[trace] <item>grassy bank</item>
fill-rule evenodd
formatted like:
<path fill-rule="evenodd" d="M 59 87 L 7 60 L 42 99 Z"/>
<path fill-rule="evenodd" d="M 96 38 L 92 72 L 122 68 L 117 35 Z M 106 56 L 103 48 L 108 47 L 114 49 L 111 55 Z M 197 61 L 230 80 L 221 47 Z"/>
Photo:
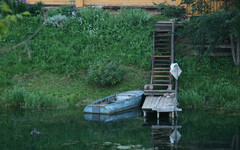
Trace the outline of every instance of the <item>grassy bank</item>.
<path fill-rule="evenodd" d="M 57 25 L 50 22 L 38 33 L 36 37 L 27 43 L 27 47 L 23 46 L 13 51 L 0 55 L 0 98 L 1 104 L 8 104 L 26 107 L 74 106 L 78 105 L 87 104 L 97 99 L 113 94 L 129 90 L 143 90 L 143 85 L 149 84 L 150 80 L 151 62 L 150 58 L 152 50 L 152 26 L 158 21 L 167 19 L 166 17 L 156 16 L 151 16 L 143 10 L 137 9 L 122 9 L 116 14 L 111 14 L 110 12 L 99 9 L 83 8 L 73 16 L 69 16 L 62 11 L 49 11 L 49 17 L 52 17 L 60 13 L 67 16 L 64 20 Z M 179 102 L 182 107 L 211 106 L 233 108 L 238 108 L 240 105 L 238 94 L 240 90 L 239 68 L 233 67 L 231 59 L 225 58 L 191 57 L 180 45 L 176 49 L 176 60 L 180 65 L 183 71 L 180 79 L 179 88 Z M 92 64 L 111 61 L 113 60 L 124 69 L 124 74 L 121 80 L 118 84 L 109 86 L 101 86 L 87 82 L 88 70 Z M 2 49 L 16 44 L 22 41 L 34 33 L 41 25 L 43 21 L 39 15 L 34 17 L 26 17 L 11 28 L 8 34 L 4 35 L 0 43 Z M 19 101 L 13 102 L 16 97 L 20 97 Z M 55 101 L 53 104 L 48 101 Z M 28 53 L 27 48 L 29 49 L 30 53 Z"/>

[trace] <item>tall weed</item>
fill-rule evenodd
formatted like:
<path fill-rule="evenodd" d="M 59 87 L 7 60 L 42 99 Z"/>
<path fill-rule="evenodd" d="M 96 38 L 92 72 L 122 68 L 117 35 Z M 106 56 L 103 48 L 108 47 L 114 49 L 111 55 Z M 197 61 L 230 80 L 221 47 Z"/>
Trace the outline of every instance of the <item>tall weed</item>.
<path fill-rule="evenodd" d="M 46 107 L 54 107 L 58 105 L 63 105 L 63 100 L 60 99 L 60 98 L 52 96 L 53 95 L 46 94 L 41 91 L 37 93 L 29 92 L 24 89 L 25 88 L 18 87 L 14 87 L 12 90 L 6 91 L 6 103 L 7 103 L 14 106 L 21 107 L 26 107 L 24 108 L 33 107 L 37 108 Z"/>

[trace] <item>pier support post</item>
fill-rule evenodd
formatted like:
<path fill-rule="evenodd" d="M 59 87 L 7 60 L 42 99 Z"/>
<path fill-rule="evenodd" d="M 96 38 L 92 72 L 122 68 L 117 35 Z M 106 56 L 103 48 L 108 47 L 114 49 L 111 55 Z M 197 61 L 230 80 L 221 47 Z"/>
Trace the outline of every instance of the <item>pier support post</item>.
<path fill-rule="evenodd" d="M 172 114 L 173 113 L 169 112 L 169 118 L 172 118 Z"/>
<path fill-rule="evenodd" d="M 174 112 L 171 113 L 172 117 L 173 119 L 174 117 Z"/>
<path fill-rule="evenodd" d="M 160 117 L 160 113 L 158 111 L 157 113 L 157 119 L 161 118 Z"/>
<path fill-rule="evenodd" d="M 145 111 L 143 111 L 144 115 L 144 119 L 147 115 L 147 112 Z"/>

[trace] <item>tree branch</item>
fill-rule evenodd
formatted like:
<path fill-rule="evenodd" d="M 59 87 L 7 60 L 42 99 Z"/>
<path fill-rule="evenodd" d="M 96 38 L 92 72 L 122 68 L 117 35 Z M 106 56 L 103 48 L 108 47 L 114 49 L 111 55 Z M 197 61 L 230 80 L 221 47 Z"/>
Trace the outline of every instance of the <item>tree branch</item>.
<path fill-rule="evenodd" d="M 3 53 L 14 50 L 15 49 L 23 45 L 24 45 L 30 40 L 35 37 L 44 26 L 45 25 L 45 21 L 36 31 L 35 33 L 30 36 L 25 40 L 11 47 L 4 49 L 0 49 L 0 54 Z"/>

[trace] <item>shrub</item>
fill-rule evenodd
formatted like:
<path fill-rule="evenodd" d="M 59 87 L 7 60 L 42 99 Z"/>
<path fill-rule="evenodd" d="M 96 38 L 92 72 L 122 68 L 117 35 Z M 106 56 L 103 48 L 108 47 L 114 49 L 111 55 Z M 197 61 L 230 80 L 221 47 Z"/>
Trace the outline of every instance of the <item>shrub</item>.
<path fill-rule="evenodd" d="M 50 9 L 48 12 L 48 16 L 53 16 L 61 14 L 61 15 L 70 16 L 75 15 L 78 10 L 75 6 L 76 5 L 66 5 L 62 6 L 58 8 Z"/>
<path fill-rule="evenodd" d="M 42 13 L 44 5 L 42 2 L 38 2 L 32 5 L 28 5 L 28 9 L 27 9 L 31 14 L 32 15 L 38 15 Z"/>
<path fill-rule="evenodd" d="M 86 77 L 87 82 L 102 86 L 114 85 L 121 81 L 123 77 L 123 72 L 124 74 L 123 68 L 118 65 L 115 61 L 110 61 L 112 62 L 99 62 L 95 63 L 89 67 L 88 72 L 87 79 Z"/>
<path fill-rule="evenodd" d="M 127 23 L 127 24 L 132 26 L 132 25 L 134 26 L 143 25 L 147 23 L 149 23 L 150 19 L 153 16 L 151 15 L 145 11 L 141 9 L 120 9 L 119 14 L 120 19 L 119 17 L 120 20 L 119 21 Z"/>
<path fill-rule="evenodd" d="M 175 18 L 179 18 L 177 19 L 181 18 L 181 19 L 185 18 L 187 13 L 184 7 L 182 6 L 172 6 L 165 3 L 162 3 L 158 4 L 154 3 L 154 5 L 156 5 L 160 11 L 162 15 L 167 16 L 165 17 Z"/>
<path fill-rule="evenodd" d="M 27 11 L 28 5 L 26 2 L 26 0 L 4 0 L 8 5 L 9 7 L 10 5 L 10 8 L 13 12 L 15 14 L 21 13 Z"/>

